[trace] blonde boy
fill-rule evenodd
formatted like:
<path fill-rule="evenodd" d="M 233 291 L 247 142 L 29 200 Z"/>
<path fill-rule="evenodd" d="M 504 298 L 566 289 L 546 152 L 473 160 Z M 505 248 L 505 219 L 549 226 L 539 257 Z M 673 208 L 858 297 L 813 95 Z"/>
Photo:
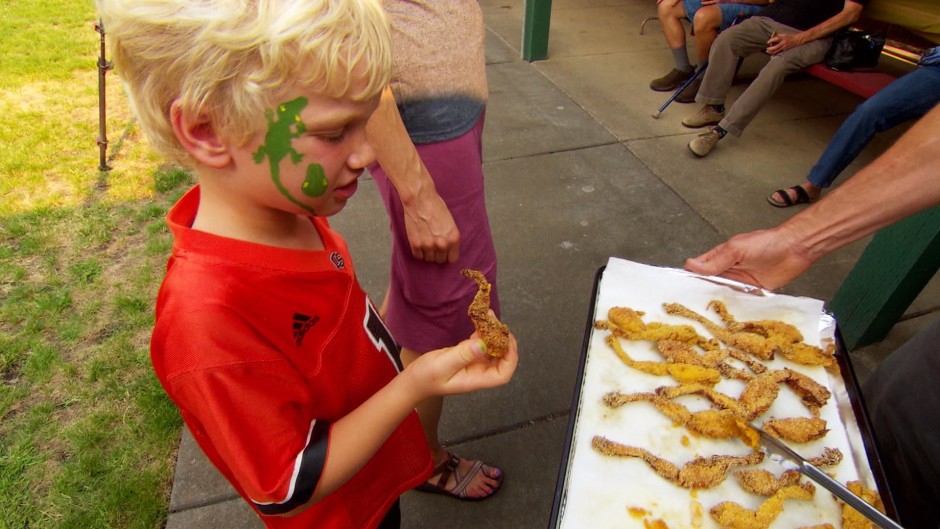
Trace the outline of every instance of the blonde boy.
<path fill-rule="evenodd" d="M 504 359 L 490 361 L 477 337 L 428 354 L 402 370 L 397 346 L 356 279 L 345 241 L 328 227 L 325 217 L 340 211 L 356 190 L 358 176 L 375 158 L 364 129 L 391 74 L 390 35 L 378 0 L 97 0 L 113 49 L 113 60 L 128 89 L 142 127 L 158 152 L 195 170 L 200 183 L 176 204 L 166 218 L 176 240 L 158 300 L 151 350 L 155 372 L 201 447 L 269 528 L 368 528 L 397 526 L 397 496 L 428 479 L 433 463 L 414 409 L 423 399 L 505 384 L 518 363 L 515 342 Z"/>

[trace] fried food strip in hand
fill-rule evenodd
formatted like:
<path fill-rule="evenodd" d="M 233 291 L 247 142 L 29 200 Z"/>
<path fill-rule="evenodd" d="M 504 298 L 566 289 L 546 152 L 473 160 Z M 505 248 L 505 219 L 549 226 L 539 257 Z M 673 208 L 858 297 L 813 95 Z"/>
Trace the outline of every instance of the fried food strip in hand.
<path fill-rule="evenodd" d="M 698 383 L 710 385 L 715 385 L 722 379 L 718 370 L 690 364 L 643 361 L 635 361 L 624 351 L 616 335 L 611 334 L 606 337 L 606 342 L 624 363 L 633 368 L 647 373 L 659 376 L 670 376 L 681 383 Z"/>
<path fill-rule="evenodd" d="M 673 325 L 656 322 L 647 324 L 641 319 L 645 313 L 625 307 L 612 307 L 608 312 L 608 320 L 600 320 L 595 322 L 595 328 L 603 330 L 609 330 L 616 335 L 628 340 L 642 340 L 656 342 L 667 339 L 700 346 L 705 350 L 716 349 L 719 345 L 713 340 L 700 336 L 693 327 L 688 325 Z"/>
<path fill-rule="evenodd" d="M 727 410 L 705 410 L 693 413 L 683 405 L 665 398 L 653 393 L 638 393 L 626 394 L 618 392 L 610 392 L 604 396 L 603 401 L 608 407 L 615 408 L 631 402 L 646 401 L 652 404 L 665 415 L 679 425 L 685 426 L 691 433 L 709 438 L 722 439 L 737 437 L 753 450 L 759 446 L 759 434 L 739 417 Z"/>
<path fill-rule="evenodd" d="M 491 286 L 482 273 L 475 270 L 465 269 L 460 272 L 466 277 L 476 282 L 478 286 L 478 290 L 468 309 L 468 313 L 478 334 L 485 344 L 487 354 L 492 357 L 501 357 L 508 351 L 509 343 L 509 328 L 494 316 L 490 314 L 490 296 Z"/>
<path fill-rule="evenodd" d="M 790 486 L 782 488 L 764 502 L 754 511 L 749 510 L 736 503 L 727 501 L 718 504 L 710 509 L 710 514 L 723 529 L 767 529 L 783 510 L 783 502 L 788 499 L 811 500 L 815 492 L 815 487 L 810 483 L 806 482 L 798 486 Z"/>
<path fill-rule="evenodd" d="M 740 485 L 747 491 L 753 494 L 764 496 L 771 496 L 784 487 L 798 485 L 802 476 L 798 470 L 793 469 L 784 471 L 779 477 L 767 470 L 750 468 L 740 470 L 734 473 Z"/>
<path fill-rule="evenodd" d="M 734 466 L 753 465 L 760 463 L 763 459 L 763 452 L 752 452 L 745 456 L 726 456 L 716 455 L 705 458 L 701 457 L 693 459 L 681 468 L 668 461 L 658 457 L 643 448 L 634 447 L 614 442 L 601 436 L 594 436 L 592 440 L 592 447 L 601 454 L 618 457 L 634 457 L 643 459 L 660 476 L 681 487 L 689 489 L 707 489 L 715 486 L 724 481 L 729 469 Z"/>
<path fill-rule="evenodd" d="M 866 517 L 850 506 L 840 501 L 842 505 L 843 523 L 842 525 L 843 529 L 875 529 L 878 527 Z M 846 484 L 850 491 L 861 497 L 866 502 L 881 512 L 885 513 L 885 508 L 878 492 L 868 488 L 860 481 L 853 481 Z"/>
<path fill-rule="evenodd" d="M 806 443 L 820 438 L 826 435 L 829 430 L 826 428 L 827 422 L 823 419 L 815 417 L 811 418 L 797 417 L 792 418 L 772 419 L 763 422 L 762 428 L 770 434 L 777 438 L 797 443 Z"/>
<path fill-rule="evenodd" d="M 759 334 L 743 331 L 735 332 L 718 325 L 707 318 L 678 303 L 668 303 L 663 305 L 665 310 L 668 314 L 681 316 L 691 319 L 700 323 L 721 342 L 744 351 L 763 360 L 772 360 L 780 347 Z"/>

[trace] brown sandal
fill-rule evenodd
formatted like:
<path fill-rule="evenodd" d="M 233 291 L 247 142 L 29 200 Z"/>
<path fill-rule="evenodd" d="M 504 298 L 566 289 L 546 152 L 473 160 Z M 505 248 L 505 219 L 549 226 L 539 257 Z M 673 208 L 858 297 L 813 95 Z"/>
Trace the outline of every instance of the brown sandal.
<path fill-rule="evenodd" d="M 449 452 L 447 459 L 435 468 L 433 475 L 440 474 L 440 478 L 434 483 L 426 482 L 416 487 L 418 491 L 447 495 L 459 499 L 469 501 L 479 501 L 490 497 L 498 491 L 503 481 L 502 473 L 495 477 L 489 472 L 493 471 L 481 461 L 475 460 L 466 475 L 461 474 L 459 466 L 461 458 Z M 471 497 L 466 494 L 467 488 L 479 472 L 482 472 L 485 476 L 496 480 L 497 484 L 488 494 L 478 497 Z M 456 483 L 453 489 L 449 490 L 445 487 L 452 474 Z"/>
<path fill-rule="evenodd" d="M 779 189 L 775 191 L 767 199 L 770 204 L 779 208 L 784 208 L 800 204 L 807 204 L 813 202 L 813 200 L 802 186 L 798 185 L 788 188 L 790 189 Z M 796 199 L 791 198 L 788 192 L 792 190 L 796 196 Z M 779 194 L 784 199 L 781 201 L 775 197 Z"/>

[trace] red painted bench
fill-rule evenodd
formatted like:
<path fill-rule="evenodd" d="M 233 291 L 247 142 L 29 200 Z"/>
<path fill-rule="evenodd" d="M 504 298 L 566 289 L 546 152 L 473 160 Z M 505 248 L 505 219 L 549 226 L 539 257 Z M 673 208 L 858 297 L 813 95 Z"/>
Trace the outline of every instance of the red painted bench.
<path fill-rule="evenodd" d="M 888 73 L 877 71 L 855 71 L 849 72 L 832 70 L 821 63 L 817 63 L 803 70 L 807 73 L 865 98 L 870 97 L 895 80 L 895 76 Z"/>

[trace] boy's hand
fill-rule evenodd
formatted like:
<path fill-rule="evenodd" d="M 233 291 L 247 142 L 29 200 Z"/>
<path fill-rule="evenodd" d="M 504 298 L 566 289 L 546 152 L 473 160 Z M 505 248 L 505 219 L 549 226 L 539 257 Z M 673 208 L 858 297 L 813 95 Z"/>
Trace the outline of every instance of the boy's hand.
<path fill-rule="evenodd" d="M 440 349 L 423 354 L 406 368 L 404 373 L 411 378 L 415 389 L 421 393 L 423 398 L 457 394 L 504 385 L 510 380 L 518 364 L 518 353 L 516 339 L 510 333 L 509 340 L 509 347 L 505 355 L 498 359 L 488 356 L 485 351 L 485 345 L 475 332 L 470 338 L 453 347 Z"/>

